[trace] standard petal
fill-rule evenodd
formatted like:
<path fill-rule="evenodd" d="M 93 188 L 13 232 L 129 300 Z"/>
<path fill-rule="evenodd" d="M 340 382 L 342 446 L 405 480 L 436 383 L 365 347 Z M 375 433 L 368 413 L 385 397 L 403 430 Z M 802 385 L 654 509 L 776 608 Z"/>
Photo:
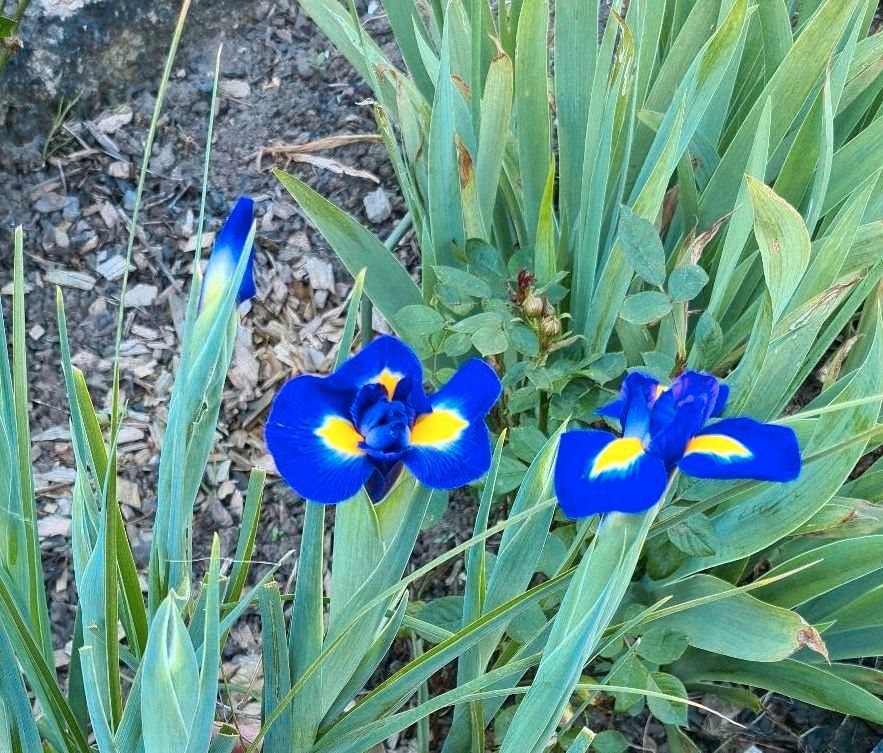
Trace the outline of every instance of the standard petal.
<path fill-rule="evenodd" d="M 794 431 L 788 427 L 761 423 L 749 418 L 740 417 L 724 419 L 705 428 L 688 443 L 683 457 L 678 464 L 681 470 L 693 476 L 718 479 L 750 479 L 781 482 L 793 480 L 799 476 L 801 468 L 800 450 Z"/>
<path fill-rule="evenodd" d="M 594 411 L 595 415 L 614 419 L 618 421 L 622 421 L 622 415 L 625 408 L 625 401 L 620 398 L 604 405 Z"/>
<path fill-rule="evenodd" d="M 372 473 L 374 466 L 360 445 L 362 438 L 349 419 L 347 406 L 339 393 L 335 392 L 326 378 L 304 375 L 289 381 L 279 392 L 273 402 L 265 431 L 266 443 L 281 476 L 298 494 L 311 501 L 329 504 L 343 501 L 355 495 Z"/>
<path fill-rule="evenodd" d="M 621 389 L 623 405 L 620 422 L 624 436 L 635 438 L 644 438 L 648 433 L 652 408 L 661 392 L 661 386 L 655 378 L 638 371 L 634 371 L 628 374 L 623 383 Z"/>
<path fill-rule="evenodd" d="M 673 468 L 683 455 L 689 441 L 702 428 L 708 413 L 707 405 L 708 399 L 706 395 L 689 395 L 677 408 L 665 423 L 658 422 L 658 410 L 667 410 L 665 394 L 662 396 L 655 407 L 651 421 L 651 437 L 648 446 L 648 451 L 662 460 L 668 469 Z"/>
<path fill-rule="evenodd" d="M 661 460 L 646 453 L 637 438 L 617 438 L 608 432 L 591 430 L 578 430 L 565 433 L 561 438 L 556 462 L 554 483 L 559 505 L 569 518 L 582 518 L 595 514 L 615 511 L 633 513 L 645 510 L 657 503 L 664 493 L 667 479 L 665 467 Z"/>
<path fill-rule="evenodd" d="M 411 445 L 403 456 L 404 463 L 419 482 L 431 488 L 444 489 L 454 489 L 476 480 L 484 475 L 490 467 L 491 459 L 490 435 L 483 419 L 479 418 L 470 423 L 454 412 L 443 408 L 418 417 L 411 432 Z"/>
<path fill-rule="evenodd" d="M 730 392 L 729 386 L 724 383 L 720 382 L 718 384 L 718 394 L 711 413 L 711 417 L 719 417 L 725 409 L 727 404 Z"/>
<path fill-rule="evenodd" d="M 342 365 L 328 380 L 336 388 L 343 388 L 357 390 L 367 384 L 378 383 L 384 386 L 391 401 L 401 380 L 409 380 L 412 393 L 423 394 L 423 373 L 421 364 L 415 353 L 401 341 L 391 336 L 382 336 L 375 339 Z"/>
<path fill-rule="evenodd" d="M 675 413 L 684 405 L 699 400 L 705 407 L 704 421 L 711 417 L 713 410 L 718 407 L 720 388 L 720 381 L 711 374 L 692 371 L 685 371 L 676 378 L 669 387 L 660 393 L 659 398 L 654 406 L 654 413 L 651 425 L 651 432 L 656 432 L 671 420 Z"/>
<path fill-rule="evenodd" d="M 225 221 L 216 239 L 206 270 L 201 290 L 200 307 L 214 305 L 221 299 L 235 272 L 240 259 L 243 253 L 249 253 L 245 271 L 237 295 L 237 301 L 242 302 L 254 296 L 255 288 L 253 267 L 254 259 L 254 245 L 246 250 L 246 246 L 253 222 L 254 202 L 250 197 L 240 197 Z"/>
<path fill-rule="evenodd" d="M 472 358 L 461 366 L 451 378 L 440 390 L 429 397 L 433 410 L 443 408 L 457 412 L 466 420 L 482 418 L 489 412 L 499 398 L 502 391 L 502 385 L 495 371 L 485 362 L 477 358 Z"/>

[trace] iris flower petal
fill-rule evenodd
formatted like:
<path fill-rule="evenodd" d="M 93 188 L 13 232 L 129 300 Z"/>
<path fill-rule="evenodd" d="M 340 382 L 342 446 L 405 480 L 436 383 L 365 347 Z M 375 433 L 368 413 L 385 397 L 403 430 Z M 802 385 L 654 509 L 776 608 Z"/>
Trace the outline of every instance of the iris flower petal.
<path fill-rule="evenodd" d="M 410 433 L 410 446 L 403 458 L 408 468 L 422 484 L 435 488 L 454 488 L 474 481 L 486 473 L 491 463 L 490 437 L 483 419 L 499 398 L 502 388 L 500 381 L 493 369 L 482 360 L 474 358 L 466 362 L 442 388 L 430 397 L 431 411 L 417 416 Z"/>
<path fill-rule="evenodd" d="M 281 476 L 302 497 L 315 502 L 331 504 L 346 500 L 356 494 L 372 473 L 374 466 L 360 445 L 362 438 L 349 418 L 349 406 L 342 400 L 345 396 L 333 389 L 328 379 L 304 374 L 288 382 L 277 395 L 272 405 L 265 432 L 266 441 Z"/>
<path fill-rule="evenodd" d="M 660 383 L 654 378 L 637 370 L 629 373 L 623 381 L 620 390 L 620 398 L 603 406 L 595 411 L 596 415 L 617 419 L 624 430 L 628 423 L 630 429 L 630 435 L 637 436 L 646 431 L 650 408 L 660 393 Z"/>
<path fill-rule="evenodd" d="M 595 415 L 614 419 L 621 420 L 623 411 L 625 407 L 625 401 L 620 398 L 604 405 L 595 410 Z"/>
<path fill-rule="evenodd" d="M 253 297 L 256 293 L 254 278 L 254 246 L 245 249 L 253 222 L 254 204 L 253 198 L 243 196 L 238 199 L 233 209 L 228 216 L 216 238 L 203 280 L 199 307 L 214 305 L 220 301 L 234 274 L 243 253 L 248 253 L 248 259 L 236 299 L 240 303 Z"/>
<path fill-rule="evenodd" d="M 419 417 L 412 432 L 411 446 L 403 455 L 404 463 L 418 481 L 428 487 L 439 489 L 453 489 L 475 481 L 486 473 L 491 462 L 490 436 L 483 419 L 472 423 L 460 422 L 456 416 L 447 416 L 430 430 L 421 429 L 421 419 L 434 422 L 438 412 Z M 422 439 L 415 443 L 414 438 Z M 427 441 L 421 441 L 424 436 Z"/>
<path fill-rule="evenodd" d="M 555 469 L 555 488 L 559 503 L 566 515 L 571 518 L 582 518 L 590 515 L 615 511 L 633 513 L 648 509 L 658 502 L 664 492 L 667 481 L 666 467 L 661 460 L 645 453 L 638 438 L 617 438 L 608 432 L 592 430 L 577 430 L 565 433 L 561 438 Z"/>
<path fill-rule="evenodd" d="M 761 423 L 749 418 L 739 417 L 724 419 L 706 427 L 690 440 L 678 465 L 683 472 L 697 477 L 719 479 L 748 479 L 783 482 L 793 480 L 799 476 L 801 465 L 800 449 L 794 431 L 788 427 Z"/>
<path fill-rule="evenodd" d="M 499 399 L 502 389 L 501 382 L 494 370 L 485 362 L 477 358 L 472 358 L 462 365 L 445 385 L 437 392 L 429 397 L 432 407 L 448 407 L 455 408 L 468 418 L 484 417 Z"/>
<path fill-rule="evenodd" d="M 708 413 L 708 396 L 700 394 L 688 396 L 668 417 L 668 393 L 665 393 L 654 407 L 648 449 L 651 453 L 662 459 L 669 471 L 682 456 L 689 441 L 702 427 Z M 664 414 L 664 419 L 659 418 L 660 411 Z"/>
<path fill-rule="evenodd" d="M 728 401 L 730 390 L 729 386 L 719 381 L 717 397 L 711 413 L 711 417 L 717 417 L 721 416 L 726 407 Z"/>
<path fill-rule="evenodd" d="M 384 386 L 387 391 L 388 398 L 392 400 L 400 384 L 406 383 L 411 385 L 411 396 L 420 404 L 414 406 L 416 410 L 424 409 L 428 404 L 425 399 L 423 391 L 423 372 L 421 364 L 415 353 L 401 341 L 391 336 L 382 336 L 373 340 L 354 356 L 343 364 L 335 373 L 328 377 L 329 385 L 337 389 L 357 390 L 367 384 L 378 383 Z"/>

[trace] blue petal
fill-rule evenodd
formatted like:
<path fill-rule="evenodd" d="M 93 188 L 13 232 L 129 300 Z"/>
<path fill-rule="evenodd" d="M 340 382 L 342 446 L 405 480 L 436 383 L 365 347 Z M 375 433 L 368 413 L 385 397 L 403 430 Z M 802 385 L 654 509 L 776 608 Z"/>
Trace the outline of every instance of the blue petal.
<path fill-rule="evenodd" d="M 500 397 L 502 390 L 502 384 L 495 371 L 483 359 L 471 358 L 459 368 L 451 378 L 440 390 L 428 398 L 433 407 L 445 407 L 455 409 L 466 419 L 485 417 Z"/>
<path fill-rule="evenodd" d="M 719 417 L 725 409 L 728 401 L 730 390 L 729 386 L 719 381 L 718 386 L 718 394 L 711 413 L 711 417 Z"/>
<path fill-rule="evenodd" d="M 623 382 L 621 390 L 624 405 L 620 420 L 624 436 L 642 438 L 646 436 L 650 427 L 651 409 L 660 391 L 658 380 L 642 372 L 634 371 L 629 373 Z"/>
<path fill-rule="evenodd" d="M 265 430 L 266 443 L 281 476 L 298 494 L 309 500 L 326 504 L 344 501 L 356 494 L 372 473 L 374 465 L 359 444 L 361 437 L 350 420 L 346 395 L 336 391 L 328 379 L 305 374 L 286 383 L 274 399 Z"/>
<path fill-rule="evenodd" d="M 621 422 L 623 412 L 625 408 L 625 401 L 620 398 L 600 407 L 594 411 L 595 415 L 614 419 Z"/>
<path fill-rule="evenodd" d="M 705 421 L 711 417 L 712 412 L 718 405 L 720 389 L 720 382 L 716 377 L 710 374 L 692 371 L 685 371 L 676 378 L 672 383 L 660 396 L 654 409 L 659 415 L 654 415 L 654 421 L 660 420 L 665 421 L 665 412 L 669 411 L 671 415 L 683 404 L 697 400 L 701 400 L 706 407 Z"/>
<path fill-rule="evenodd" d="M 662 459 L 669 471 L 680 460 L 690 439 L 703 427 L 708 413 L 708 399 L 706 395 L 690 395 L 673 410 L 672 417 L 663 423 L 658 421 L 656 411 L 660 408 L 668 414 L 668 408 L 665 404 L 664 394 L 657 403 L 651 421 L 651 437 L 647 448 L 650 453 Z"/>
<path fill-rule="evenodd" d="M 484 422 L 485 417 L 500 396 L 502 385 L 494 370 L 482 360 L 474 358 L 466 362 L 440 390 L 429 398 L 430 409 L 417 416 L 411 429 L 410 446 L 403 457 L 406 465 L 420 482 L 433 488 L 453 489 L 473 481 L 486 474 L 491 462 L 490 436 Z"/>
<path fill-rule="evenodd" d="M 400 384 L 410 386 L 409 402 L 418 403 L 413 406 L 418 412 L 426 409 L 427 405 L 423 390 L 423 372 L 421 364 L 415 353 L 403 342 L 391 336 L 382 336 L 375 339 L 342 365 L 329 379 L 335 388 L 351 390 L 353 394 L 364 385 L 374 383 L 382 384 L 387 390 L 388 398 L 402 399 L 401 394 L 395 394 Z"/>
<path fill-rule="evenodd" d="M 554 480 L 557 499 L 564 513 L 571 518 L 581 518 L 596 514 L 615 511 L 633 513 L 648 509 L 658 502 L 664 492 L 667 481 L 666 469 L 661 460 L 644 452 L 636 438 L 617 438 L 608 432 L 591 430 L 567 431 L 561 438 L 556 463 Z"/>
<path fill-rule="evenodd" d="M 447 440 L 415 444 L 413 440 L 415 432 L 412 430 L 412 444 L 403 456 L 404 463 L 419 482 L 428 487 L 439 489 L 454 489 L 465 485 L 482 477 L 490 467 L 491 459 L 491 449 L 489 432 L 483 420 L 478 419 L 473 422 L 463 425 L 453 438 Z M 426 417 L 420 416 L 418 422 Z"/>
<path fill-rule="evenodd" d="M 254 201 L 248 197 L 240 197 L 229 215 L 217 236 L 206 270 L 202 286 L 200 306 L 207 303 L 215 302 L 222 296 L 235 272 L 248 240 L 253 221 Z M 256 291 L 254 279 L 254 244 L 247 250 L 248 258 L 241 283 L 236 298 L 240 303 L 253 297 Z"/>
<path fill-rule="evenodd" d="M 794 431 L 788 427 L 761 423 L 749 418 L 740 417 L 724 419 L 705 428 L 688 443 L 684 456 L 677 465 L 686 473 L 703 478 L 724 479 L 750 479 L 781 482 L 793 480 L 799 476 L 801 468 L 800 450 Z"/>

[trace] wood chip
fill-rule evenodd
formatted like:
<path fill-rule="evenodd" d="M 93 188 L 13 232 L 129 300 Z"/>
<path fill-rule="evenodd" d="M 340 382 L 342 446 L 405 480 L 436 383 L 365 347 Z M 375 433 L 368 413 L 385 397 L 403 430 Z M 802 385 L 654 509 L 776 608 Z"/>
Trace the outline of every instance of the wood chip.
<path fill-rule="evenodd" d="M 57 485 L 68 486 L 73 484 L 76 479 L 76 469 L 59 466 L 46 471 L 34 473 L 34 483 L 36 491 L 41 491 Z"/>
<path fill-rule="evenodd" d="M 248 81 L 237 79 L 224 79 L 219 82 L 219 93 L 223 96 L 235 99 L 243 99 L 249 96 L 251 89 Z"/>
<path fill-rule="evenodd" d="M 39 518 L 37 523 L 38 531 L 38 535 L 41 540 L 54 536 L 59 536 L 66 537 L 70 534 L 71 524 L 71 519 L 69 515 L 54 514 Z"/>
<path fill-rule="evenodd" d="M 97 279 L 85 273 L 71 270 L 57 268 L 48 270 L 45 276 L 47 282 L 64 287 L 74 288 L 89 291 L 94 287 L 96 280 Z"/>
<path fill-rule="evenodd" d="M 117 254 L 101 262 L 95 267 L 99 275 L 110 281 L 115 281 L 121 279 L 126 269 L 126 261 L 124 255 Z M 130 266 L 130 270 L 134 268 Z"/>
<path fill-rule="evenodd" d="M 130 105 L 124 104 L 102 113 L 95 119 L 94 124 L 98 131 L 107 134 L 111 134 L 132 122 L 133 116 L 133 111 Z"/>
<path fill-rule="evenodd" d="M 153 304 L 159 292 L 157 286 L 142 283 L 134 286 L 126 292 L 125 307 L 146 307 Z"/>
<path fill-rule="evenodd" d="M 32 441 L 36 442 L 53 441 L 66 441 L 70 439 L 70 430 L 68 425 L 59 424 L 37 433 L 32 436 Z"/>
<path fill-rule="evenodd" d="M 107 167 L 107 174 L 112 177 L 122 179 L 130 179 L 134 173 L 132 163 L 125 161 L 113 161 Z"/>
<path fill-rule="evenodd" d="M 137 483 L 128 480 L 120 477 L 117 481 L 117 490 L 120 503 L 134 510 L 141 510 L 142 506 L 139 488 Z"/>

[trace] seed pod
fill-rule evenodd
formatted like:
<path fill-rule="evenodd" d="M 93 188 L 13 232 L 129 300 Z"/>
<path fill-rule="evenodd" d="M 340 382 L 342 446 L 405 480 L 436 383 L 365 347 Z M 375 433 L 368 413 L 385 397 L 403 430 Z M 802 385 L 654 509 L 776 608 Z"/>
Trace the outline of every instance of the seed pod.
<path fill-rule="evenodd" d="M 522 305 L 522 309 L 525 315 L 532 318 L 537 318 L 543 315 L 544 307 L 544 301 L 539 297 L 530 293 L 525 299 Z"/>
<path fill-rule="evenodd" d="M 554 338 L 561 334 L 562 330 L 561 321 L 554 315 L 552 316 L 547 316 L 541 321 L 540 330 L 543 336 L 547 338 Z"/>

